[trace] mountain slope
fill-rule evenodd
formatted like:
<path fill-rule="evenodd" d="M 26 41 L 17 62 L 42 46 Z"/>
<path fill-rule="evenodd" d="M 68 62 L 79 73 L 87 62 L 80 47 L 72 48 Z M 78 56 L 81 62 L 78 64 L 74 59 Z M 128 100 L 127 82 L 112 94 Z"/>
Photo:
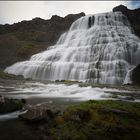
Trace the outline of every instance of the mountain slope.
<path fill-rule="evenodd" d="M 51 20 L 46 20 L 39 18 L 32 19 L 31 21 L 24 21 L 10 25 L 6 24 L 7 25 L 0 25 L 0 69 L 3 69 L 8 66 L 18 61 L 26 60 L 27 59 L 32 55 L 39 52 L 44 50 L 49 46 L 55 44 L 59 37 L 62 33 L 69 29 L 70 25 L 77 19 L 85 15 L 84 13 L 80 13 L 78 14 L 70 14 L 63 18 L 56 15 L 52 16 Z"/>

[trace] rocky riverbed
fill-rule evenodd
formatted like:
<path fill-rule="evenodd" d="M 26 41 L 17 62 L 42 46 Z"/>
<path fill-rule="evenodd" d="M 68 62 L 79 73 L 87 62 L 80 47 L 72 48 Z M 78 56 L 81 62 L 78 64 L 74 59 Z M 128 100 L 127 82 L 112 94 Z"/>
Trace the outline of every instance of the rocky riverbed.
<path fill-rule="evenodd" d="M 17 77 L 19 78 L 6 78 L 8 79 L 0 78 L 0 92 L 1 98 L 11 101 L 18 101 L 22 102 L 26 100 L 26 104 L 20 108 L 16 109 L 19 110 L 14 112 L 9 111 L 9 113 L 0 115 L 0 133 L 1 131 L 0 139 L 5 140 L 11 140 L 11 136 L 15 140 L 29 139 L 34 140 L 42 139 L 53 140 L 62 139 L 66 140 L 87 139 L 113 139 L 117 137 L 117 139 L 131 139 L 133 138 L 138 139 L 140 130 L 139 126 L 139 120 L 140 116 L 139 112 L 140 106 L 139 99 L 140 101 L 140 93 L 139 86 L 126 85 L 120 86 L 96 85 L 91 85 L 83 83 L 68 81 L 58 81 L 54 82 L 44 81 L 37 81 L 27 80 Z"/>
<path fill-rule="evenodd" d="M 120 101 L 113 101 L 109 100 L 105 101 L 97 101 L 92 100 L 75 105 L 69 106 L 63 110 L 58 109 L 55 107 L 49 106 L 44 104 L 39 106 L 34 106 L 30 107 L 26 113 L 19 116 L 19 118 L 12 120 L 0 122 L 0 129 L 1 133 L 0 138 L 6 140 L 11 140 L 11 136 L 13 140 L 20 140 L 24 139 L 37 140 L 39 139 L 44 140 L 60 140 L 58 139 L 67 140 L 90 140 L 94 139 L 101 140 L 99 139 L 105 140 L 109 139 L 111 140 L 115 139 L 122 140 L 129 140 L 133 139 L 138 140 L 140 136 L 140 104 L 136 103 Z"/>

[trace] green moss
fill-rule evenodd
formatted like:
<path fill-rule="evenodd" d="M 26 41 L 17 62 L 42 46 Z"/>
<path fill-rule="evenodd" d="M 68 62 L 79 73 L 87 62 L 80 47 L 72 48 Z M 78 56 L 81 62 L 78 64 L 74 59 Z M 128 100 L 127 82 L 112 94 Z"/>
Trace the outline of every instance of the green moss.
<path fill-rule="evenodd" d="M 16 77 L 14 75 L 6 73 L 2 71 L 0 71 L 0 78 L 4 79 L 8 79 L 11 78 L 9 79 Z"/>
<path fill-rule="evenodd" d="M 17 109 L 18 110 L 22 109 L 22 108 L 25 103 L 21 100 L 16 100 L 15 98 L 14 103 L 15 101 L 15 105 Z"/>
<path fill-rule="evenodd" d="M 52 133 L 54 139 L 68 140 L 68 139 L 72 140 L 76 140 L 99 139 L 121 139 L 125 140 L 132 139 L 136 139 L 140 137 L 140 104 L 138 103 L 131 103 L 119 101 L 95 101 L 91 100 L 84 103 L 82 103 L 78 105 L 69 106 L 62 115 L 57 118 L 56 119 L 56 127 L 51 129 L 51 135 Z"/>
<path fill-rule="evenodd" d="M 105 100 L 101 101 L 89 100 L 89 101 L 82 103 L 78 105 L 74 105 L 69 107 L 70 109 L 72 108 L 76 109 L 78 108 L 83 109 L 87 109 L 92 107 L 96 108 L 94 107 L 102 108 L 100 107 L 104 108 L 106 107 L 118 109 L 130 111 L 133 111 L 133 113 L 135 109 L 137 112 L 140 108 L 140 104 L 138 103 L 132 103 L 120 101 Z"/>
<path fill-rule="evenodd" d="M 30 43 L 24 43 L 19 49 L 17 53 L 18 56 L 23 57 L 27 57 L 32 55 L 41 51 L 42 50 L 35 45 Z"/>
<path fill-rule="evenodd" d="M 14 80 L 12 79 L 16 80 L 14 79 L 18 80 L 16 79 L 20 80 L 23 79 L 23 76 L 19 76 L 11 74 L 6 73 L 2 71 L 0 71 L 0 79 L 4 79 L 7 80 L 11 79 Z"/>
<path fill-rule="evenodd" d="M 13 99 L 5 98 L 4 100 L 6 101 L 3 103 L 1 103 L 0 110 L 0 114 L 8 113 L 11 112 L 22 109 L 25 103 L 25 102 L 22 101 L 24 100 Z"/>

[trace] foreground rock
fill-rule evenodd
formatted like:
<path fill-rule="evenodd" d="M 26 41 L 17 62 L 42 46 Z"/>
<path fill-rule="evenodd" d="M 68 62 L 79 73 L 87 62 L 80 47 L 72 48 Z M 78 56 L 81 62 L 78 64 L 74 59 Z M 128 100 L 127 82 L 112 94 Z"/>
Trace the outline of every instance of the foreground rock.
<path fill-rule="evenodd" d="M 93 101 L 91 100 L 77 105 L 73 105 L 68 107 L 60 113 L 56 108 L 46 106 L 46 105 L 35 106 L 30 108 L 28 112 L 25 114 L 20 116 L 21 118 L 27 122 L 32 122 L 38 125 L 31 125 L 34 129 L 34 133 L 38 133 L 38 135 L 39 139 L 46 140 L 46 139 L 51 140 L 94 140 L 92 139 L 99 140 L 115 140 L 113 139 L 122 140 L 131 140 L 133 139 L 138 140 L 140 136 L 140 105 L 139 103 L 135 103 L 118 101 Z M 37 123 L 41 121 L 43 123 Z M 28 123 L 28 127 L 31 123 Z"/>
<path fill-rule="evenodd" d="M 43 104 L 38 106 L 33 106 L 29 108 L 27 114 L 21 115 L 19 120 L 12 123 L 12 126 L 7 130 L 9 131 L 4 132 L 4 126 L 1 125 L 1 132 L 0 139 L 5 140 L 11 140 L 11 136 L 15 140 L 22 140 L 26 139 L 35 140 L 95 140 L 130 140 L 134 139 L 135 140 L 139 140 L 140 136 L 140 103 L 125 102 L 119 101 L 95 101 L 91 100 L 80 104 L 69 106 L 60 112 L 58 111 L 57 107 L 53 106 L 48 106 L 47 104 Z M 13 129 L 16 132 L 12 133 Z"/>
<path fill-rule="evenodd" d="M 26 113 L 19 116 L 21 119 L 27 122 L 32 123 L 45 122 L 49 122 L 53 120 L 58 114 L 60 111 L 57 109 L 53 107 L 49 107 L 46 105 L 38 105 L 30 107 Z"/>
<path fill-rule="evenodd" d="M 2 96 L 0 96 L 0 114 L 8 113 L 22 109 L 25 103 L 25 100 L 24 99 L 20 100 L 16 99 L 9 99 Z"/>

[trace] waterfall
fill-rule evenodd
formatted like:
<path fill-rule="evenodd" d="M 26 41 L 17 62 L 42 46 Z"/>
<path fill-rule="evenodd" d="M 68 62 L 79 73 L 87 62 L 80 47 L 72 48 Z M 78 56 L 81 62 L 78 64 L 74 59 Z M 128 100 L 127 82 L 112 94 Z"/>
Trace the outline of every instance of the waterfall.
<path fill-rule="evenodd" d="M 89 15 L 82 17 L 74 22 L 66 33 L 62 34 L 57 42 L 55 46 L 50 46 L 47 50 L 40 53 L 34 55 L 27 61 L 19 62 L 5 69 L 5 73 L 6 72 L 17 75 L 22 75 L 26 78 L 29 78 L 43 80 L 53 80 L 51 81 L 60 80 L 70 80 L 83 81 L 102 84 L 121 84 L 125 81 L 127 83 L 126 79 L 131 79 L 126 77 L 128 72 L 135 66 L 140 63 L 140 40 L 134 33 L 126 16 L 125 16 L 120 12 L 108 12 L 108 13 Z"/>

